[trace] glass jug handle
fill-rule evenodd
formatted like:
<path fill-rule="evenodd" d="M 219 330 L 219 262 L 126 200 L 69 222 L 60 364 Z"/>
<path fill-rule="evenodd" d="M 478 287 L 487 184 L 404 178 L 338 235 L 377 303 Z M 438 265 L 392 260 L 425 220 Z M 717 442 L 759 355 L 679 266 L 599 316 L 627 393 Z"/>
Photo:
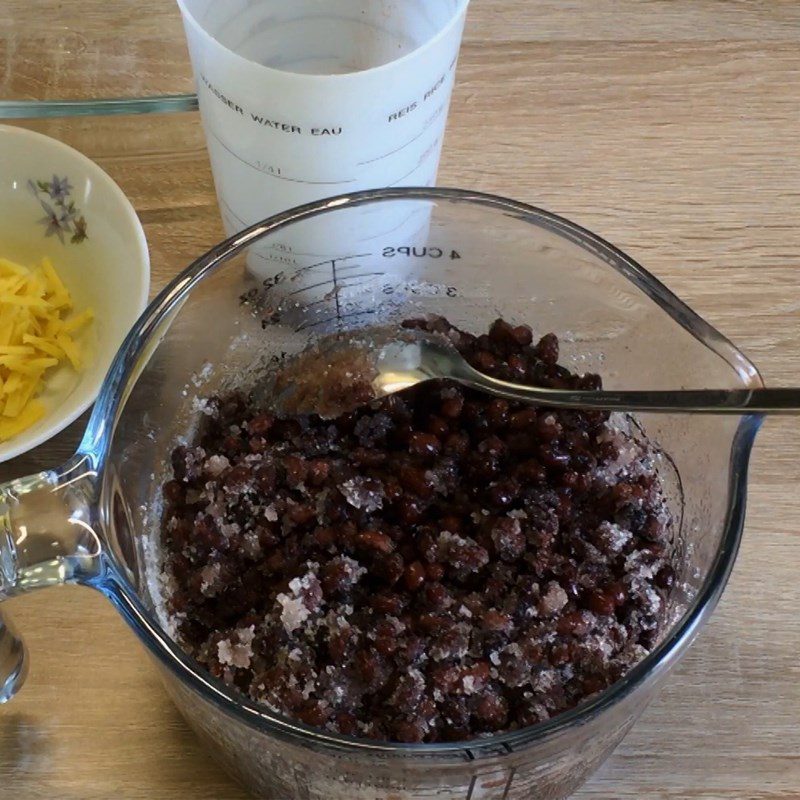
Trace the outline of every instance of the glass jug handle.
<path fill-rule="evenodd" d="M 18 637 L 9 622 L 0 615 L 0 705 L 11 699 L 23 684 L 27 674 L 28 661 L 26 648 L 23 643 Z"/>
<path fill-rule="evenodd" d="M 102 548 L 95 528 L 97 512 L 93 503 L 96 473 L 91 467 L 89 457 L 78 455 L 62 467 L 0 485 L 0 601 L 41 588 L 69 583 L 94 584 L 101 574 Z M 0 615 L 0 703 L 7 702 L 20 688 L 27 674 L 27 656 L 24 644 L 8 621 Z"/>

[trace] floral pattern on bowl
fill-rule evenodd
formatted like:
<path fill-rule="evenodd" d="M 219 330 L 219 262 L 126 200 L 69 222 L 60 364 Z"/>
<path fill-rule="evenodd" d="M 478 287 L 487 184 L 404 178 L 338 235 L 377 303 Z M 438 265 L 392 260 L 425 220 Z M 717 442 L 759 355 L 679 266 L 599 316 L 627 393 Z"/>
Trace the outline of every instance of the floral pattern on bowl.
<path fill-rule="evenodd" d="M 79 307 L 92 307 L 96 321 L 83 334 L 82 342 L 86 358 L 80 374 L 68 369 L 54 371 L 41 397 L 47 412 L 34 426 L 0 445 L 0 464 L 42 444 L 75 420 L 93 402 L 118 349 L 147 302 L 149 283 L 149 257 L 144 232 L 133 207 L 113 180 L 95 163 L 65 144 L 23 127 L 0 125 L 0 257 L 34 268 L 47 257 Z M 5 795 L 0 777 L 0 798 Z"/>
<path fill-rule="evenodd" d="M 71 193 L 74 188 L 69 181 L 68 177 L 60 178 L 54 174 L 51 181 L 29 180 L 28 185 L 31 191 L 37 199 L 46 215 L 38 221 L 46 226 L 45 237 L 56 235 L 62 243 L 65 243 L 65 234 L 70 236 L 70 243 L 79 244 L 88 238 L 87 230 L 88 224 L 80 210 L 75 206 L 75 202 L 71 197 Z"/>

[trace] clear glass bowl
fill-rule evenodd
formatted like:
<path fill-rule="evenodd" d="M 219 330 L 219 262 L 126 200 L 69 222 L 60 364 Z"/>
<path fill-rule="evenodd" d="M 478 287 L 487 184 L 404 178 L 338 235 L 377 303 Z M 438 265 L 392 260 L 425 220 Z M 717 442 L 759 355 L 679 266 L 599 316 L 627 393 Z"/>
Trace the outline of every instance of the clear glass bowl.
<path fill-rule="evenodd" d="M 197 397 L 254 380 L 272 362 L 304 348 L 318 334 L 435 312 L 468 329 L 484 329 L 497 315 L 561 335 L 564 360 L 575 369 L 601 371 L 609 388 L 733 388 L 762 386 L 756 368 L 726 340 L 632 260 L 602 240 L 570 222 L 522 204 L 492 196 L 447 189 L 385 189 L 328 200 L 281 214 L 219 245 L 188 268 L 158 296 L 126 339 L 106 380 L 79 451 L 65 466 L 1 486 L 0 599 L 53 584 L 78 583 L 100 590 L 114 603 L 153 657 L 178 708 L 220 761 L 254 793 L 269 798 L 394 800 L 563 798 L 579 786 L 623 738 L 708 618 L 728 579 L 742 534 L 748 455 L 761 418 L 644 415 L 635 421 L 669 454 L 670 499 L 680 524 L 675 545 L 683 558 L 678 587 L 671 602 L 673 623 L 655 650 L 614 686 L 569 713 L 521 731 L 454 744 L 398 745 L 335 736 L 277 716 L 228 689 L 187 658 L 171 639 L 159 607 L 155 534 L 159 519 L 160 488 L 172 448 L 190 432 L 200 413 Z M 10 630 L 0 630 L 0 693 L 11 696 L 24 675 L 22 649 Z"/>

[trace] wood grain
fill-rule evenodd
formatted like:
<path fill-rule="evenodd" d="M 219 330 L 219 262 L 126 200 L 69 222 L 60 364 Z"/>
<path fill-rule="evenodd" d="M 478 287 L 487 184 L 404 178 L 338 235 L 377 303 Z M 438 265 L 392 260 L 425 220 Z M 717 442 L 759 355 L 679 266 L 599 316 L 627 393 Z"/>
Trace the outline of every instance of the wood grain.
<path fill-rule="evenodd" d="M 504 193 L 566 215 L 603 235 L 636 257 L 753 357 L 770 383 L 796 383 L 800 374 L 800 69 L 800 5 L 790 0 L 473 0 L 439 183 Z M 732 581 L 712 622 L 646 715 L 596 777 L 576 797 L 582 800 L 661 798 L 665 800 L 771 800 L 800 798 L 800 596 L 795 565 L 800 554 L 800 430 L 792 419 L 768 422 L 754 453 L 746 537 Z M 23 695 L 0 712 L 0 798 L 244 798 L 199 748 L 170 705 L 133 636 L 105 601 L 86 590 L 63 589 L 15 600 L 11 608 L 32 649 L 32 674 Z M 171 0 L 83 2 L 80 26 L 69 16 L 76 5 L 11 0 L 0 7 L 0 96 L 11 97 L 79 96 L 189 90 L 189 75 L 177 9 Z M 140 213 L 151 245 L 155 289 L 222 236 L 199 121 L 193 114 L 166 117 L 65 120 L 24 123 L 81 148 L 115 177 Z M 53 465 L 69 455 L 82 429 L 79 422 L 57 439 L 0 469 L 3 479 Z M 40 24 L 34 29 L 21 23 L 33 13 Z M 115 61 L 102 59 L 114 47 Z"/>

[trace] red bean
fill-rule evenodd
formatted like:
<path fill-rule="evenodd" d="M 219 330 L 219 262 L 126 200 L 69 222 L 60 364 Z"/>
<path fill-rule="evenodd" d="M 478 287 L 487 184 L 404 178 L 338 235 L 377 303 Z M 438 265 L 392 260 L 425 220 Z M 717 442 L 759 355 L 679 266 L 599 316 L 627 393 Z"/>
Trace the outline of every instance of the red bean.
<path fill-rule="evenodd" d="M 491 373 L 497 368 L 497 360 L 490 352 L 483 350 L 485 351 L 480 351 L 473 356 L 473 363 L 476 369 L 485 373 Z"/>
<path fill-rule="evenodd" d="M 451 601 L 450 595 L 445 587 L 440 583 L 427 583 L 423 590 L 423 595 L 425 602 L 430 608 L 437 609 L 445 608 Z"/>
<path fill-rule="evenodd" d="M 442 517 L 439 523 L 441 530 L 448 531 L 452 533 L 459 533 L 462 529 L 463 523 L 462 518 L 454 515 L 447 515 L 449 516 Z"/>
<path fill-rule="evenodd" d="M 512 329 L 511 334 L 517 345 L 524 347 L 530 345 L 533 340 L 533 335 L 530 327 L 526 325 L 520 325 Z"/>
<path fill-rule="evenodd" d="M 535 349 L 537 357 L 547 365 L 556 365 L 559 358 L 559 345 L 557 337 L 552 334 L 547 334 L 540 339 Z"/>
<path fill-rule="evenodd" d="M 374 530 L 368 530 L 359 534 L 356 539 L 357 545 L 364 550 L 387 554 L 393 551 L 395 546 L 393 540 L 385 534 Z"/>
<path fill-rule="evenodd" d="M 305 481 L 308 471 L 308 466 L 304 458 L 297 456 L 291 455 L 284 458 L 284 465 L 287 475 L 287 481 L 290 486 L 296 486 Z"/>
<path fill-rule="evenodd" d="M 496 398 L 487 405 L 486 413 L 491 425 L 492 429 L 499 430 L 505 427 L 508 422 L 509 414 L 509 403 L 505 400 L 501 398 Z"/>
<path fill-rule="evenodd" d="M 322 459 L 316 459 L 309 462 L 308 467 L 308 482 L 313 486 L 321 486 L 327 479 L 330 472 L 330 463 Z"/>
<path fill-rule="evenodd" d="M 175 506 L 182 504 L 185 499 L 185 490 L 182 484 L 174 479 L 164 484 L 163 490 L 163 495 L 168 504 Z"/>
<path fill-rule="evenodd" d="M 597 614 L 604 615 L 609 615 L 613 614 L 617 606 L 615 594 L 600 589 L 592 591 L 589 595 L 587 603 L 589 610 Z"/>
<path fill-rule="evenodd" d="M 376 612 L 385 614 L 396 615 L 402 611 L 404 604 L 403 599 L 400 595 L 396 594 L 385 593 L 376 595 L 371 599 L 370 604 Z"/>
<path fill-rule="evenodd" d="M 430 417 L 427 426 L 428 432 L 434 436 L 439 441 L 439 445 L 441 448 L 441 441 L 447 437 L 450 431 L 450 425 L 446 420 L 438 416 L 434 415 Z"/>
<path fill-rule="evenodd" d="M 427 580 L 434 581 L 440 581 L 444 574 L 444 567 L 439 563 L 430 563 L 425 566 Z"/>
<path fill-rule="evenodd" d="M 454 393 L 454 394 L 443 399 L 440 408 L 441 416 L 451 419 L 457 419 L 462 413 L 464 405 L 464 397 L 459 393 Z"/>
<path fill-rule="evenodd" d="M 470 443 L 469 437 L 466 433 L 460 432 L 453 432 L 445 439 L 445 450 L 457 456 L 462 456 L 468 451 Z"/>
<path fill-rule="evenodd" d="M 510 416 L 509 427 L 513 430 L 522 430 L 536 425 L 538 418 L 536 409 L 530 407 L 514 413 Z"/>
<path fill-rule="evenodd" d="M 425 582 L 426 572 L 424 565 L 418 561 L 414 561 L 406 567 L 404 575 L 404 582 L 407 589 L 412 592 L 416 592 Z"/>
<path fill-rule="evenodd" d="M 674 586 L 676 577 L 675 571 L 673 567 L 666 565 L 658 572 L 655 578 L 655 582 L 658 587 L 664 590 L 669 590 Z"/>
<path fill-rule="evenodd" d="M 441 442 L 434 434 L 418 431 L 416 431 L 410 435 L 409 444 L 409 451 L 413 454 L 423 457 L 430 458 L 434 457 L 441 452 Z"/>
<path fill-rule="evenodd" d="M 249 433 L 253 436 L 264 437 L 271 429 L 275 421 L 275 416 L 267 412 L 262 412 L 251 419 L 247 426 Z"/>

